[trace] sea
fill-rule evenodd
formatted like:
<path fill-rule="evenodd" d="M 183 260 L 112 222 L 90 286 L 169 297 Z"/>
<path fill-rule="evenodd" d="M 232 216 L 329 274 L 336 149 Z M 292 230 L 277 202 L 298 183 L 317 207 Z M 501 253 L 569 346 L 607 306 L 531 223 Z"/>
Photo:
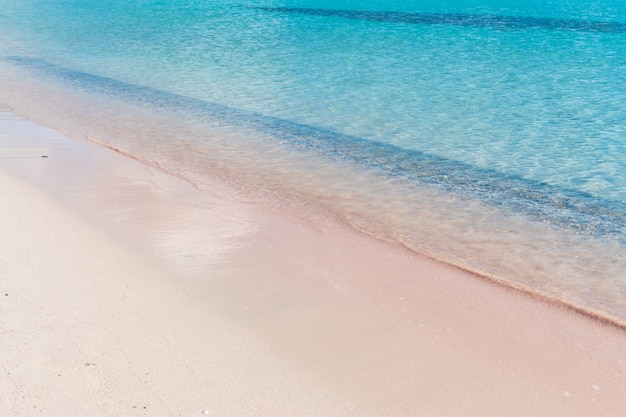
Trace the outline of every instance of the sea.
<path fill-rule="evenodd" d="M 0 104 L 34 121 L 118 150 L 203 187 L 216 179 L 230 183 L 254 201 L 278 201 L 297 210 L 319 210 L 360 231 L 496 281 L 624 325 L 626 319 L 626 4 L 623 0 L 283 0 L 0 0 Z"/>

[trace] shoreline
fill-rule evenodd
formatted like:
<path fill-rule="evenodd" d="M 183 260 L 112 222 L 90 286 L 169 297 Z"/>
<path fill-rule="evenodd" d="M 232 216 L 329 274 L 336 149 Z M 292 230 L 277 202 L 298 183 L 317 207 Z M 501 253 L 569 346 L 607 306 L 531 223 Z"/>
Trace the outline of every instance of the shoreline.
<path fill-rule="evenodd" d="M 2 366 L 15 372 L 0 382 L 15 400 L 0 402 L 0 408 L 20 415 L 33 406 L 62 410 L 69 398 L 92 398 L 79 414 L 122 415 L 145 412 L 154 415 L 202 415 L 204 410 L 217 415 L 441 415 L 593 415 L 604 416 L 626 411 L 626 360 L 623 356 L 626 333 L 597 319 L 456 269 L 320 219 L 305 219 L 232 198 L 237 192 L 217 183 L 208 195 L 188 183 L 96 144 L 69 139 L 57 132 L 22 121 L 21 129 L 2 139 L 0 159 L 4 246 L 8 268 L 0 283 L 7 294 L 18 293 L 28 303 L 6 305 L 0 336 L 2 347 L 11 353 Z M 75 346 L 67 358 L 52 360 L 46 344 Z M 53 379 L 51 369 L 86 382 L 72 392 L 67 381 Z M 136 370 L 151 367 L 153 382 L 145 383 Z M 27 339 L 40 348 L 20 351 L 17 346 Z M 58 273 L 49 277 L 31 265 L 44 265 Z M 62 283 L 53 297 L 44 293 L 57 280 Z M 147 409 L 132 396 L 152 399 Z M 64 335 L 83 342 L 60 342 Z M 90 342 L 90 331 L 100 341 Z"/>
<path fill-rule="evenodd" d="M 331 213 L 322 213 L 319 207 L 307 209 L 308 214 L 313 214 L 316 218 L 339 225 L 343 228 L 349 228 L 372 239 L 386 243 L 398 250 L 406 251 L 413 256 L 422 257 L 443 265 L 447 268 L 457 269 L 462 273 L 471 275 L 476 279 L 483 280 L 507 290 L 514 291 L 543 303 L 552 304 L 597 321 L 601 324 L 615 327 L 620 330 L 626 330 L 626 321 L 619 315 L 612 315 L 604 311 L 595 311 L 583 305 L 572 300 L 567 301 L 550 295 L 539 292 L 535 289 L 494 275 L 490 275 L 474 269 L 455 264 L 433 254 L 422 253 L 401 242 L 388 241 L 372 234 L 353 225 L 346 224 Z M 124 150 L 115 146 L 100 142 L 88 137 L 87 141 L 96 145 L 110 150 L 134 161 L 154 167 L 166 175 L 176 177 L 182 181 L 190 184 L 201 193 L 207 191 L 185 177 L 171 172 L 164 168 L 151 165 L 149 161 L 143 160 Z M 288 210 L 283 202 L 278 210 L 283 213 Z M 302 213 L 297 213 L 294 217 L 302 217 Z M 295 214 L 290 212 L 290 217 Z"/>
<path fill-rule="evenodd" d="M 80 135 L 74 136 L 66 135 L 74 141 L 84 140 L 99 147 L 105 148 L 141 164 L 147 165 L 161 172 L 191 185 L 196 191 L 213 193 L 217 188 L 223 193 L 222 198 L 256 202 L 261 201 L 260 206 L 267 208 L 272 205 L 271 211 L 280 213 L 306 221 L 306 217 L 314 216 L 318 221 L 326 222 L 341 226 L 365 235 L 373 239 L 383 241 L 417 256 L 422 256 L 433 260 L 449 267 L 454 268 L 507 289 L 516 291 L 535 299 L 569 309 L 575 312 L 621 329 L 626 329 L 626 317 L 623 312 L 611 313 L 614 305 L 601 305 L 600 309 L 594 310 L 588 300 L 572 298 L 572 294 L 565 294 L 553 291 L 543 292 L 536 286 L 531 285 L 527 282 L 514 279 L 508 279 L 503 275 L 498 275 L 459 261 L 444 254 L 430 251 L 424 251 L 411 246 L 409 241 L 387 239 L 383 236 L 374 234 L 366 228 L 342 218 L 339 214 L 326 207 L 314 205 L 309 202 L 303 202 L 301 197 L 282 195 L 276 200 L 271 191 L 265 191 L 258 195 L 246 186 L 222 177 L 217 178 L 203 177 L 201 182 L 195 182 L 188 176 L 181 173 L 173 172 L 150 158 L 143 158 L 112 143 L 103 142 L 87 134 L 85 139 L 78 139 Z M 275 200 L 268 204 L 268 195 Z M 44 127 L 45 123 L 32 122 Z M 54 128 L 64 136 L 67 134 L 62 131 Z M 616 292 L 622 292 L 624 288 L 618 288 Z M 279 200 L 278 204 L 273 204 Z"/>
<path fill-rule="evenodd" d="M 7 86 L 3 100 L 13 105 L 19 114 L 40 124 L 53 127 L 78 140 L 88 140 L 113 149 L 123 149 L 122 153 L 190 182 L 210 194 L 214 188 L 229 189 L 228 198 L 266 203 L 278 212 L 305 218 L 311 216 L 329 217 L 375 238 L 396 243 L 412 251 L 532 294 L 572 306 L 578 310 L 622 325 L 626 323 L 624 267 L 626 269 L 626 253 L 622 242 L 611 238 L 592 237 L 531 218 L 523 212 L 503 210 L 477 199 L 467 200 L 452 193 L 442 193 L 418 186 L 395 186 L 392 179 L 354 168 L 359 166 L 336 164 L 306 152 L 299 153 L 253 135 L 242 135 L 229 128 L 215 130 L 202 123 L 197 124 L 185 114 L 150 106 L 136 105 L 70 88 L 62 82 L 55 83 L 32 74 L 14 73 L 15 69 L 6 71 Z M 601 216 L 596 219 L 581 219 L 580 227 L 584 229 L 590 224 L 600 227 L 604 221 Z M 142 87 L 130 85 L 131 91 L 139 93 Z M 98 87 L 87 82 L 82 88 Z M 198 140 L 208 135 L 212 140 Z M 507 262 L 501 262 L 502 255 L 507 257 Z M 115 85 L 117 81 L 105 79 Z"/>

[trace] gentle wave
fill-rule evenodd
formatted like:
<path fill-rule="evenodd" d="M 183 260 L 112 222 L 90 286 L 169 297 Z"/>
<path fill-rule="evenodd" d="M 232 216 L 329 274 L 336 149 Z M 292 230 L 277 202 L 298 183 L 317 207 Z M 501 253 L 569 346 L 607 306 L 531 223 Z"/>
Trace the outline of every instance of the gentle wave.
<path fill-rule="evenodd" d="M 321 128 L 222 105 L 62 67 L 37 59 L 22 57 L 9 57 L 5 60 L 29 69 L 43 72 L 48 76 L 91 92 L 105 93 L 130 102 L 148 103 L 152 106 L 170 111 L 179 109 L 217 125 L 256 130 L 282 144 L 288 144 L 302 151 L 311 151 L 334 161 L 352 163 L 386 176 L 433 188 L 439 191 L 479 200 L 485 203 L 529 216 L 539 221 L 545 222 L 593 237 L 610 237 L 626 243 L 626 204 L 602 199 L 580 191 L 557 187 L 545 183 L 470 165 L 465 163 L 413 150 L 408 150 L 389 144 L 375 142 Z"/>

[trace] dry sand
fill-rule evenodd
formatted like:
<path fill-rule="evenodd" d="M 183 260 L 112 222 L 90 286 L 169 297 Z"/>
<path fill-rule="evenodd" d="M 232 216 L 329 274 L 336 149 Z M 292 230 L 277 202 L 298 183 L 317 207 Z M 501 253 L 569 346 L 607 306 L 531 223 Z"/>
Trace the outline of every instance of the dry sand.
<path fill-rule="evenodd" d="M 446 416 L 626 416 L 626 332 L 567 309 L 541 301 L 366 236 L 315 215 L 301 216 L 268 204 L 250 202 L 217 182 L 211 192 L 200 192 L 186 182 L 87 141 L 74 140 L 5 112 L 0 117 L 0 415 L 5 416 Z"/>

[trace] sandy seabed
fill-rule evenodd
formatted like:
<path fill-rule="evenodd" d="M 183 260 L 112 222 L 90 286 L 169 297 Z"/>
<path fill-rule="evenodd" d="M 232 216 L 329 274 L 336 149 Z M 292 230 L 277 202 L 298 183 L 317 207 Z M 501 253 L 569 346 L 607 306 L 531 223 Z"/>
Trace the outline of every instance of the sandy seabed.
<path fill-rule="evenodd" d="M 282 205 L 242 198 L 237 191 L 217 182 L 211 190 L 200 191 L 186 182 L 106 148 L 35 125 L 7 111 L 0 114 L 0 415 L 5 416 L 493 416 L 626 416 L 626 331 L 560 306 L 542 301 L 364 235 L 321 216 L 288 210 Z"/>

